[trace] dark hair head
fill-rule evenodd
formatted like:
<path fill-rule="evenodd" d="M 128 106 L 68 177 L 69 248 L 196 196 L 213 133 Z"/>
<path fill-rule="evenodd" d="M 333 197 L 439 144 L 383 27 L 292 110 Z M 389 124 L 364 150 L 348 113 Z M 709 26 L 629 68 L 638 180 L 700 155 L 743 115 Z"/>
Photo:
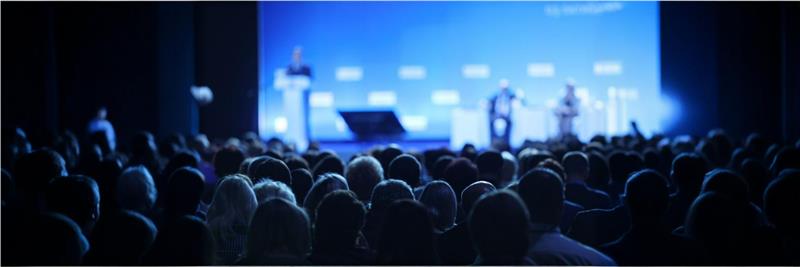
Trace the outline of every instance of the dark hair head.
<path fill-rule="evenodd" d="M 170 177 L 173 172 L 178 169 L 183 167 L 187 167 L 198 168 L 198 164 L 199 160 L 198 156 L 194 153 L 187 151 L 180 151 L 170 158 L 167 164 L 161 172 L 163 178 Z M 164 187 L 159 186 L 159 190 Z M 162 181 L 160 184 L 167 181 Z"/>
<path fill-rule="evenodd" d="M 313 169 L 313 173 L 314 177 L 318 177 L 321 175 L 328 173 L 335 173 L 339 175 L 344 175 L 344 164 L 341 159 L 337 156 L 333 155 L 328 155 L 320 160 Z"/>
<path fill-rule="evenodd" d="M 333 173 L 330 173 L 319 176 L 318 180 L 314 183 L 304 199 L 303 205 L 313 222 L 317 207 L 325 195 L 336 190 L 349 190 L 346 180 L 340 175 Z"/>
<path fill-rule="evenodd" d="M 145 257 L 144 264 L 149 265 L 211 265 L 215 264 L 215 242 L 212 234 L 205 222 L 195 216 L 185 215 L 169 221 L 166 226 L 161 228 L 149 253 Z"/>
<path fill-rule="evenodd" d="M 422 167 L 418 160 L 412 156 L 408 154 L 403 154 L 394 158 L 389 164 L 388 177 L 395 179 L 403 180 L 413 188 L 418 187 L 420 183 L 421 169 Z"/>
<path fill-rule="evenodd" d="M 800 149 L 789 147 L 785 147 L 780 149 L 775 156 L 771 163 L 770 168 L 773 176 L 777 176 L 785 169 L 793 168 L 796 169 L 800 169 Z"/>
<path fill-rule="evenodd" d="M 291 173 L 288 167 L 284 162 L 275 158 L 270 157 L 266 157 L 264 160 L 258 161 L 256 166 L 251 166 L 251 168 L 255 167 L 255 171 L 253 172 L 253 176 L 249 176 L 254 183 L 262 179 L 270 179 L 274 181 L 282 182 L 290 187 L 292 183 L 292 178 Z"/>
<path fill-rule="evenodd" d="M 520 264 L 520 261 L 526 254 L 529 243 L 528 233 L 529 225 L 529 217 L 527 209 L 515 192 L 507 190 L 499 190 L 485 195 L 479 199 L 469 216 L 468 225 L 472 241 L 478 253 L 487 264 Z"/>
<path fill-rule="evenodd" d="M 433 181 L 426 185 L 419 199 L 429 210 L 431 214 L 437 229 L 444 231 L 452 227 L 455 222 L 457 207 L 456 195 L 448 183 L 441 181 Z"/>
<path fill-rule="evenodd" d="M 750 200 L 760 206 L 762 206 L 763 196 L 764 191 L 770 178 L 769 171 L 759 160 L 752 158 L 748 158 L 743 161 L 741 165 L 741 174 L 745 179 L 750 189 Z"/>
<path fill-rule="evenodd" d="M 181 215 L 193 215 L 196 211 L 204 191 L 205 183 L 203 174 L 195 168 L 189 167 L 182 167 L 173 172 L 169 180 L 165 197 L 165 209 L 168 214 L 172 216 Z"/>
<path fill-rule="evenodd" d="M 444 178 L 447 183 L 452 186 L 452 189 L 457 192 L 462 192 L 464 188 L 478 180 L 478 169 L 471 161 L 465 158 L 458 158 L 449 164 L 445 171 Z M 460 195 L 457 195 L 458 201 L 460 201 Z"/>
<path fill-rule="evenodd" d="M 293 171 L 297 169 L 303 169 L 310 170 L 309 163 L 302 157 L 300 156 L 294 155 L 285 159 L 285 162 L 289 169 Z"/>
<path fill-rule="evenodd" d="M 48 186 L 46 193 L 46 201 L 48 210 L 66 215 L 80 226 L 84 233 L 89 233 L 98 219 L 100 214 L 100 198 L 98 185 L 92 178 L 85 176 L 75 175 L 71 176 L 59 177 L 52 180 Z"/>
<path fill-rule="evenodd" d="M 666 211 L 669 200 L 669 192 L 666 180 L 663 176 L 656 171 L 651 169 L 645 169 L 634 173 L 626 183 L 624 200 L 629 210 L 634 224 L 641 223 L 648 223 L 657 222 Z"/>
<path fill-rule="evenodd" d="M 472 184 L 465 188 L 461 194 L 461 206 L 467 215 L 469 212 L 480 197 L 489 192 L 495 191 L 496 187 L 490 183 L 483 181 L 479 181 Z"/>
<path fill-rule="evenodd" d="M 565 180 L 574 179 L 579 179 L 584 180 L 589 174 L 590 166 L 588 157 L 582 152 L 577 151 L 573 151 L 565 154 L 562 160 L 563 167 L 566 174 Z"/>
<path fill-rule="evenodd" d="M 779 176 L 768 185 L 764 193 L 764 210 L 767 218 L 776 228 L 780 232 L 784 235 L 795 238 L 800 237 L 800 218 L 796 213 L 800 208 L 800 170 L 798 169 L 790 169 L 782 171 Z"/>
<path fill-rule="evenodd" d="M 589 170 L 590 172 L 587 181 L 589 185 L 595 188 L 602 188 L 608 184 L 610 179 L 608 162 L 604 156 L 598 152 L 591 152 L 588 156 L 590 166 Z"/>
<path fill-rule="evenodd" d="M 15 255 L 15 257 L 24 257 L 20 263 L 34 265 L 80 265 L 83 257 L 89 248 L 89 243 L 82 233 L 79 226 L 69 218 L 57 213 L 46 213 L 40 215 L 32 222 L 26 222 L 26 228 L 30 230 L 26 236 L 23 244 L 15 244 L 24 248 L 24 255 Z M 5 259 L 3 264 L 8 264 Z"/>
<path fill-rule="evenodd" d="M 22 156 L 15 162 L 14 172 L 18 188 L 22 191 L 32 196 L 40 192 L 44 192 L 49 182 L 53 179 L 67 174 L 64 159 L 55 151 L 47 149 L 41 149 Z"/>
<path fill-rule="evenodd" d="M 475 161 L 480 174 L 493 174 L 497 175 L 501 171 L 503 164 L 503 159 L 501 153 L 493 150 L 489 150 L 479 154 Z"/>
<path fill-rule="evenodd" d="M 707 162 L 699 155 L 695 153 L 681 153 L 672 161 L 672 170 L 670 175 L 672 179 L 677 185 L 680 190 L 684 190 L 690 193 L 699 193 L 703 182 L 703 178 L 707 169 Z"/>
<path fill-rule="evenodd" d="M 346 190 L 335 190 L 324 197 L 317 208 L 314 225 L 314 249 L 329 249 L 343 246 L 344 248 L 353 247 L 357 236 L 364 224 L 366 214 L 366 210 L 364 206 L 353 192 Z"/>
<path fill-rule="evenodd" d="M 563 166 L 556 160 L 554 159 L 548 158 L 538 164 L 537 168 L 538 167 L 549 169 L 557 174 L 562 181 L 562 183 L 565 182 L 566 176 Z"/>
<path fill-rule="evenodd" d="M 389 169 L 389 165 L 393 159 L 394 160 L 397 157 L 403 154 L 403 151 L 399 148 L 395 146 L 389 146 L 381 151 L 379 156 L 378 158 L 381 164 L 383 169 L 387 170 Z"/>
<path fill-rule="evenodd" d="M 749 191 L 748 186 L 744 179 L 738 174 L 730 170 L 718 168 L 708 172 L 702 186 L 702 192 L 704 193 L 714 191 L 725 195 L 733 200 L 738 202 L 741 204 L 748 203 L 749 199 Z"/>
<path fill-rule="evenodd" d="M 444 179 L 446 169 L 449 165 L 455 158 L 449 155 L 445 155 L 438 158 L 435 162 L 433 166 L 433 170 L 431 175 L 433 179 Z"/>
<path fill-rule="evenodd" d="M 302 205 L 305 198 L 307 194 L 311 188 L 314 182 L 311 173 L 306 169 L 296 169 L 291 172 L 292 178 L 292 183 L 291 187 L 299 206 Z"/>
<path fill-rule="evenodd" d="M 690 207 L 687 213 L 685 225 L 687 235 L 704 243 L 709 247 L 713 248 L 726 247 L 732 244 L 738 244 L 747 227 L 745 211 L 743 206 L 725 195 L 717 192 L 706 192 L 697 197 Z"/>
<path fill-rule="evenodd" d="M 271 198 L 260 204 L 254 214 L 249 228 L 246 251 L 246 256 L 249 258 L 263 257 L 275 253 L 287 253 L 299 257 L 304 257 L 310 250 L 310 222 L 308 217 L 304 211 L 292 203 L 280 198 Z"/>
<path fill-rule="evenodd" d="M 524 201 L 530 213 L 532 222 L 555 225 L 559 224 L 563 208 L 564 196 L 564 186 L 562 181 L 554 171 L 543 168 L 535 168 L 527 173 L 520 179 L 518 187 L 518 193 Z"/>
<path fill-rule="evenodd" d="M 408 184 L 401 180 L 393 179 L 386 179 L 375 186 L 371 195 L 371 210 L 380 210 L 386 208 L 394 201 L 402 199 L 414 199 L 412 188 Z"/>
<path fill-rule="evenodd" d="M 122 210 L 108 214 L 104 214 L 97 224 L 91 236 L 91 248 L 86 257 L 86 264 L 93 265 L 141 265 L 143 256 L 153 243 L 156 237 L 157 231 L 156 227 L 149 219 L 134 211 Z"/>
<path fill-rule="evenodd" d="M 396 201 L 389 206 L 384 221 L 379 244 L 377 244 L 378 258 L 378 264 L 422 265 L 436 263 L 438 258 L 435 252 L 435 241 L 433 225 L 429 214 L 424 206 L 420 202 L 413 200 L 408 199 Z"/>
<path fill-rule="evenodd" d="M 245 159 L 244 152 L 240 150 L 237 146 L 229 145 L 226 146 L 215 154 L 213 160 L 215 170 L 214 170 L 217 177 L 223 177 L 227 175 L 234 174 L 238 172 L 242 163 Z"/>

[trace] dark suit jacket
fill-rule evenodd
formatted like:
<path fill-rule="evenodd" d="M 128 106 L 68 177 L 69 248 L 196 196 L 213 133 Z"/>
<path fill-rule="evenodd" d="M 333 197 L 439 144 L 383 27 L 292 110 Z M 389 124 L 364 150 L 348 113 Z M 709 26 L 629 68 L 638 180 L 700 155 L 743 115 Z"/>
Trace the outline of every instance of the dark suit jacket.
<path fill-rule="evenodd" d="M 290 64 L 287 68 L 286 70 L 286 74 L 289 75 L 299 75 L 306 76 L 310 78 L 312 77 L 312 74 L 311 69 L 308 65 L 304 64 L 303 64 L 299 66 L 295 66 L 294 64 Z"/>
<path fill-rule="evenodd" d="M 500 94 L 498 94 L 500 93 L 496 94 L 490 99 L 489 104 L 490 102 L 489 112 L 490 116 L 494 116 L 496 113 L 495 108 L 497 101 L 498 98 Z M 507 89 L 509 90 L 508 94 L 510 95 L 510 101 L 513 101 L 516 97 L 515 94 L 510 91 L 511 89 L 512 88 Z M 510 109 L 509 112 L 509 116 L 510 118 L 511 111 Z M 509 101 L 509 105 L 511 105 L 511 104 Z"/>
<path fill-rule="evenodd" d="M 565 193 L 566 199 L 581 205 L 586 209 L 606 209 L 611 208 L 611 201 L 608 195 L 604 192 L 589 187 L 585 184 L 575 183 L 567 183 L 565 186 Z"/>
<path fill-rule="evenodd" d="M 610 209 L 598 209 L 583 211 L 578 213 L 568 234 L 569 237 L 586 245 L 598 248 L 602 245 L 613 241 L 621 237 L 630 227 L 630 218 L 626 207 L 620 205 Z"/>
<path fill-rule="evenodd" d="M 600 250 L 615 260 L 620 266 L 639 265 L 702 265 L 706 264 L 702 247 L 698 242 L 682 237 L 674 235 L 663 229 L 632 229 L 615 241 L 602 246 Z"/>

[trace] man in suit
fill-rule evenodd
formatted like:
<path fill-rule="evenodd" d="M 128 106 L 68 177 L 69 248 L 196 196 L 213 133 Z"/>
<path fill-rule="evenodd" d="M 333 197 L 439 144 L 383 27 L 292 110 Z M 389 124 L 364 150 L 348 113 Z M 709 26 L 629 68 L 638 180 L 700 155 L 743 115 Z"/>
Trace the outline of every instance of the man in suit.
<path fill-rule="evenodd" d="M 490 99 L 489 108 L 489 122 L 490 134 L 492 142 L 499 140 L 507 144 L 509 143 L 512 124 L 511 119 L 512 101 L 517 99 L 516 95 L 510 90 L 508 79 L 501 79 L 499 83 L 500 92 L 499 92 Z"/>
<path fill-rule="evenodd" d="M 611 207 L 611 200 L 607 194 L 599 190 L 590 188 L 586 183 L 589 173 L 589 163 L 588 158 L 583 152 L 573 151 L 564 155 L 562 162 L 565 169 L 566 177 L 565 194 L 567 200 L 577 203 L 588 209 L 606 209 Z"/>
<path fill-rule="evenodd" d="M 302 48 L 298 46 L 294 48 L 292 58 L 292 63 L 287 67 L 286 74 L 289 76 L 297 75 L 309 77 L 307 78 L 312 78 L 312 72 L 310 66 L 302 62 Z"/>

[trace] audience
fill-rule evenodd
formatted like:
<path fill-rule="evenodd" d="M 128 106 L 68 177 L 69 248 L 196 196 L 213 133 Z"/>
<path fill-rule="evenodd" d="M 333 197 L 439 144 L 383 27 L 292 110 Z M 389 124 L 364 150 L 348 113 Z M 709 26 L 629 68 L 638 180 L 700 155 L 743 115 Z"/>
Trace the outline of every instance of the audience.
<path fill-rule="evenodd" d="M 84 259 L 84 264 L 89 265 L 141 265 L 143 257 L 155 240 L 157 233 L 157 229 L 151 220 L 134 211 L 127 210 L 123 210 L 109 214 L 104 214 L 97 224 L 90 240 L 91 247 Z"/>
<path fill-rule="evenodd" d="M 468 221 L 470 235 L 478 256 L 473 264 L 480 265 L 531 265 L 538 264 L 525 255 L 530 243 L 527 233 L 529 229 L 529 215 L 525 205 L 514 192 L 506 190 L 502 190 L 489 193 L 479 199 L 470 213 Z"/>
<path fill-rule="evenodd" d="M 134 211 L 146 216 L 152 216 L 158 194 L 152 176 L 146 168 L 142 166 L 129 167 L 120 175 L 118 179 L 116 200 L 120 208 Z"/>
<path fill-rule="evenodd" d="M 245 255 L 237 264 L 242 265 L 309 265 L 306 256 L 311 250 L 310 222 L 306 213 L 292 202 L 279 198 L 271 198 L 258 205 L 249 225 Z"/>
<path fill-rule="evenodd" d="M 586 209 L 603 209 L 610 208 L 610 199 L 607 194 L 599 190 L 593 189 L 588 186 L 586 182 L 590 173 L 590 166 L 588 158 L 584 153 L 573 151 L 566 154 L 562 161 L 566 175 L 565 194 L 567 200 L 578 204 L 582 206 Z"/>
<path fill-rule="evenodd" d="M 431 214 L 434 223 L 435 229 L 438 233 L 444 232 L 452 227 L 455 222 L 457 210 L 457 200 L 453 188 L 451 188 L 449 184 L 443 181 L 431 181 L 425 188 L 419 200 L 427 207 Z"/>
<path fill-rule="evenodd" d="M 616 261 L 620 265 L 698 265 L 703 263 L 697 256 L 698 247 L 686 239 L 671 234 L 671 229 L 664 226 L 663 217 L 669 203 L 669 192 L 666 179 L 656 171 L 651 169 L 646 169 L 633 174 L 626 184 L 623 200 L 630 213 L 631 223 L 630 229 L 618 239 L 608 244 L 603 245 L 601 249 Z"/>
<path fill-rule="evenodd" d="M 377 245 L 377 264 L 394 265 L 424 265 L 437 264 L 438 260 L 434 240 L 434 228 L 429 214 L 427 210 L 420 202 L 413 200 L 406 199 L 393 202 L 387 209 L 386 215 L 379 243 Z"/>
<path fill-rule="evenodd" d="M 384 179 L 384 171 L 378 160 L 370 156 L 361 156 L 356 158 L 348 163 L 345 174 L 349 188 L 357 195 L 360 201 L 367 203 L 369 203 L 373 188 Z"/>
<path fill-rule="evenodd" d="M 254 191 L 257 202 L 260 203 L 265 201 L 271 198 L 281 198 L 292 203 L 297 203 L 295 196 L 291 188 L 289 188 L 285 183 L 273 181 L 269 179 L 264 179 L 254 185 L 252 190 Z"/>
<path fill-rule="evenodd" d="M 312 251 L 309 257 L 310 262 L 315 265 L 360 265 L 374 263 L 375 257 L 372 252 L 357 242 L 361 234 L 361 230 L 365 223 L 366 211 L 364 206 L 351 191 L 343 190 L 336 190 L 326 195 L 318 205 L 314 222 Z"/>
<path fill-rule="evenodd" d="M 405 181 L 410 187 L 415 188 L 421 184 L 421 178 L 422 166 L 416 158 L 408 154 L 402 154 L 395 157 L 388 165 L 388 171 L 387 176 L 391 178 Z"/>
<path fill-rule="evenodd" d="M 223 178 L 214 195 L 208 211 L 208 217 L 207 222 L 216 242 L 216 254 L 217 264 L 233 264 L 239 259 L 244 249 L 248 226 L 250 222 L 250 218 L 257 207 L 258 202 L 251 186 L 248 184 L 247 179 L 237 175 L 231 175 Z"/>
<path fill-rule="evenodd" d="M 538 264 L 543 265 L 615 265 L 614 261 L 605 255 L 593 249 L 565 236 L 560 233 L 559 225 L 564 204 L 564 189 L 563 184 L 557 173 L 545 168 L 534 168 L 520 179 L 518 191 L 530 214 L 530 238 L 531 242 L 527 252 L 528 257 Z"/>
<path fill-rule="evenodd" d="M 467 265 L 473 263 L 477 254 L 472 245 L 470 239 L 469 232 L 465 218 L 457 223 L 456 225 L 443 233 L 439 236 L 438 245 L 439 255 L 443 264 L 452 265 Z M 463 210 L 463 214 L 469 214 L 474 204 L 479 198 L 485 194 L 496 190 L 495 186 L 485 181 L 478 181 L 467 187 L 462 193 L 461 201 L 459 208 Z"/>
<path fill-rule="evenodd" d="M 2 188 L 4 265 L 329 265 L 533 265 L 799 265 L 800 236 L 797 218 L 800 174 L 797 142 L 775 142 L 757 133 L 740 140 L 718 129 L 702 137 L 653 135 L 595 136 L 586 144 L 573 137 L 526 142 L 514 149 L 498 142 L 485 149 L 466 144 L 460 151 L 438 148 L 417 152 L 392 143 L 361 152 L 324 150 L 314 141 L 307 151 L 297 151 L 294 144 L 275 138 L 264 141 L 251 131 L 240 138 L 210 139 L 201 134 L 190 136 L 189 145 L 181 134 L 170 134 L 156 140 L 151 132 L 118 133 L 131 138 L 112 147 L 103 133 L 78 138 L 66 130 L 41 135 L 44 140 L 30 143 L 21 128 L 4 129 Z"/>

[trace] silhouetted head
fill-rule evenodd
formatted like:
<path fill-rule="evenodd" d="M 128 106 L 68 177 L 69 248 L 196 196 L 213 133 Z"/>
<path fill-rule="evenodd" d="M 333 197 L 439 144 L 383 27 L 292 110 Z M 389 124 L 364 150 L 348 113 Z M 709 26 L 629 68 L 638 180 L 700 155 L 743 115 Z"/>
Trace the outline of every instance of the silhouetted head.
<path fill-rule="evenodd" d="M 474 162 L 478 154 L 477 149 L 473 144 L 469 143 L 466 143 L 462 148 L 459 154 L 459 157 L 467 158 L 468 159 L 473 162 Z"/>
<path fill-rule="evenodd" d="M 359 201 L 353 192 L 345 190 L 337 190 L 325 195 L 316 210 L 316 216 L 314 224 L 314 249 L 328 250 L 354 247 L 356 239 L 365 222 L 366 210 L 362 202 Z"/>
<path fill-rule="evenodd" d="M 610 174 L 612 182 L 617 183 L 624 183 L 628 178 L 630 174 L 641 169 L 643 165 L 643 160 L 641 156 L 637 153 L 633 152 L 613 152 L 609 157 Z"/>
<path fill-rule="evenodd" d="M 254 162 L 256 166 L 251 166 L 251 168 L 255 167 L 253 174 L 254 175 L 249 177 L 255 182 L 256 182 L 262 179 L 270 179 L 274 181 L 286 183 L 284 184 L 291 186 L 292 182 L 292 178 L 291 173 L 288 167 L 284 162 L 275 158 L 270 157 L 266 157 L 265 159 L 260 161 Z"/>
<path fill-rule="evenodd" d="M 800 169 L 800 149 L 795 148 L 791 147 L 784 147 L 778 151 L 771 163 L 770 168 L 773 176 L 778 176 L 782 170 L 791 168 L 796 169 Z"/>
<path fill-rule="evenodd" d="M 559 179 L 561 179 L 563 184 L 564 182 L 565 184 L 565 178 L 566 174 L 563 167 L 558 161 L 554 159 L 549 158 L 539 163 L 537 167 L 549 169 L 550 170 L 557 174 L 558 174 Z"/>
<path fill-rule="evenodd" d="M 128 167 L 118 178 L 116 194 L 116 200 L 120 208 L 131 210 L 145 214 L 149 214 L 153 210 L 158 194 L 153 178 L 147 169 L 141 165 L 134 167 Z"/>
<path fill-rule="evenodd" d="M 697 197 L 688 210 L 685 223 L 686 234 L 690 237 L 695 239 L 703 243 L 705 247 L 714 251 L 724 250 L 742 244 L 741 242 L 747 232 L 748 225 L 746 217 L 745 207 L 736 201 L 723 194 L 716 192 L 706 192 Z"/>
<path fill-rule="evenodd" d="M 312 175 L 309 170 L 303 169 L 297 169 L 292 171 L 292 175 L 293 181 L 291 187 L 295 197 L 297 201 L 297 206 L 302 206 L 304 200 L 307 194 L 311 188 L 314 183 Z"/>
<path fill-rule="evenodd" d="M 173 172 L 178 169 L 183 167 L 187 167 L 198 168 L 199 157 L 194 153 L 187 151 L 180 151 L 170 158 L 167 164 L 164 168 L 162 172 L 162 177 L 170 177 Z"/>
<path fill-rule="evenodd" d="M 445 155 L 440 157 L 435 161 L 432 174 L 430 175 L 436 180 L 445 178 L 445 173 L 446 169 L 449 165 L 455 159 L 454 157 L 449 155 Z"/>
<path fill-rule="evenodd" d="M 469 212 L 480 197 L 489 192 L 495 191 L 496 187 L 490 183 L 483 181 L 478 181 L 465 188 L 461 194 L 461 206 L 467 215 Z"/>
<path fill-rule="evenodd" d="M 497 151 L 490 150 L 479 154 L 476 159 L 475 162 L 479 172 L 479 179 L 486 180 L 496 186 L 499 186 L 500 178 L 504 162 L 501 153 Z"/>
<path fill-rule="evenodd" d="M 766 216 L 779 232 L 786 236 L 792 237 L 795 240 L 800 237 L 800 217 L 796 215 L 800 207 L 800 169 L 788 169 L 781 172 L 779 176 L 768 185 L 764 193 L 764 209 Z"/>
<path fill-rule="evenodd" d="M 285 162 L 289 169 L 293 171 L 297 169 L 303 169 L 310 170 L 310 168 L 309 164 L 305 159 L 300 156 L 293 155 L 285 159 Z"/>
<path fill-rule="evenodd" d="M 417 201 L 408 199 L 393 202 L 388 208 L 382 229 L 380 241 L 377 245 L 378 257 L 378 264 L 422 265 L 436 263 L 438 259 L 436 254 L 434 245 L 435 241 L 433 225 L 429 214 L 425 207 Z"/>
<path fill-rule="evenodd" d="M 387 176 L 391 178 L 405 181 L 410 186 L 414 188 L 420 185 L 420 180 L 422 167 L 418 160 L 412 156 L 408 154 L 403 154 L 394 158 L 389 164 Z"/>
<path fill-rule="evenodd" d="M 478 169 L 471 161 L 465 158 L 457 158 L 449 164 L 444 173 L 444 180 L 451 186 L 454 191 L 462 192 L 464 188 L 477 181 L 478 181 Z M 460 196 L 457 196 L 458 200 L 460 201 Z"/>
<path fill-rule="evenodd" d="M 590 171 L 588 179 L 586 180 L 589 185 L 596 188 L 601 188 L 608 185 L 610 177 L 609 174 L 609 168 L 608 163 L 606 159 L 601 153 L 594 151 L 588 154 L 589 165 L 590 165 L 589 171 Z"/>
<path fill-rule="evenodd" d="M 383 180 L 384 175 L 384 171 L 379 161 L 371 156 L 360 156 L 351 161 L 347 166 L 345 173 L 349 188 L 355 193 L 361 201 L 368 202 L 371 196 L 372 191 L 376 184 Z"/>
<path fill-rule="evenodd" d="M 145 257 L 144 263 L 147 265 L 211 265 L 215 264 L 215 255 L 216 255 L 214 238 L 206 223 L 194 216 L 189 215 L 185 215 L 170 221 L 165 226 L 160 229 L 155 241 L 150 251 Z"/>
<path fill-rule="evenodd" d="M 699 155 L 695 153 L 681 153 L 673 160 L 671 173 L 670 175 L 672 179 L 678 186 L 678 190 L 683 191 L 692 195 L 699 193 L 703 182 L 704 176 L 708 168 L 705 160 Z"/>
<path fill-rule="evenodd" d="M 323 158 L 317 163 L 313 169 L 313 176 L 318 178 L 321 175 L 328 173 L 335 173 L 339 175 L 344 175 L 344 164 L 338 156 L 330 155 Z"/>
<path fill-rule="evenodd" d="M 763 193 L 771 177 L 767 168 L 759 160 L 752 158 L 746 158 L 741 165 L 740 172 L 745 179 L 750 189 L 750 200 L 762 207 Z"/>
<path fill-rule="evenodd" d="M 236 146 L 228 145 L 223 148 L 216 153 L 213 160 L 215 170 L 214 170 L 217 177 L 224 177 L 224 176 L 237 173 L 239 170 L 240 166 L 245 159 L 244 153 Z"/>
<path fill-rule="evenodd" d="M 90 177 L 79 175 L 59 177 L 52 180 L 48 186 L 46 194 L 46 201 L 48 211 L 60 213 L 67 216 L 80 226 L 84 234 L 88 236 L 100 216 L 100 198 L 99 189 L 96 182 Z"/>
<path fill-rule="evenodd" d="M 225 176 L 217 187 L 208 210 L 207 220 L 210 228 L 215 237 L 221 241 L 228 241 L 234 238 L 235 234 L 242 234 L 240 229 L 246 228 L 250 221 L 250 219 L 257 206 L 257 201 L 254 193 L 246 178 L 238 175 Z"/>
<path fill-rule="evenodd" d="M 502 151 L 501 155 L 503 159 L 503 165 L 501 170 L 499 186 L 501 188 L 506 186 L 514 180 L 516 174 L 518 169 L 518 165 L 516 159 L 512 154 L 507 151 Z"/>
<path fill-rule="evenodd" d="M 656 171 L 651 169 L 646 169 L 634 173 L 626 183 L 624 199 L 627 208 L 629 209 L 633 225 L 650 224 L 650 226 L 655 226 L 666 211 L 669 201 L 669 192 L 666 180 L 663 176 Z"/>
<path fill-rule="evenodd" d="M 535 223 L 554 225 L 559 225 L 564 204 L 564 186 L 562 181 L 554 171 L 543 168 L 535 168 L 527 173 L 520 179 L 517 191 L 529 210 L 531 221 Z"/>
<path fill-rule="evenodd" d="M 37 216 L 33 221 L 26 222 L 27 232 L 22 244 L 13 244 L 23 251 L 23 255 L 13 255 L 3 256 L 8 258 L 17 257 L 23 257 L 19 263 L 34 265 L 80 265 L 83 257 L 89 249 L 89 244 L 78 225 L 68 217 L 57 213 L 46 213 Z M 5 258 L 3 264 L 9 264 Z"/>
<path fill-rule="evenodd" d="M 143 257 L 155 240 L 157 232 L 156 226 L 147 218 L 136 212 L 127 210 L 123 210 L 104 215 L 98 222 L 93 232 L 91 239 L 91 248 L 86 257 L 85 264 L 92 265 L 141 265 Z"/>
<path fill-rule="evenodd" d="M 712 192 L 717 192 L 722 194 L 741 204 L 745 204 L 749 202 L 749 191 L 748 186 L 744 179 L 738 174 L 730 170 L 717 168 L 707 173 L 703 183 L 701 193 Z"/>
<path fill-rule="evenodd" d="M 18 188 L 21 192 L 29 197 L 36 197 L 36 194 L 43 193 L 51 180 L 57 177 L 68 175 L 63 158 L 55 151 L 47 149 L 41 149 L 21 156 L 15 163 L 16 165 L 14 169 L 15 181 Z"/>
<path fill-rule="evenodd" d="M 440 231 L 444 231 L 454 226 L 457 209 L 457 204 L 456 195 L 448 183 L 441 181 L 432 181 L 426 185 L 419 200 L 428 208 L 433 218 L 435 227 Z"/>
<path fill-rule="evenodd" d="M 589 174 L 590 168 L 589 159 L 583 152 L 573 151 L 565 154 L 562 161 L 563 166 L 565 170 L 566 177 L 563 177 L 568 181 L 585 181 Z"/>
<path fill-rule="evenodd" d="M 327 173 L 329 174 L 321 175 L 311 188 L 307 194 L 303 205 L 307 212 L 313 220 L 316 213 L 315 210 L 325 195 L 336 190 L 349 190 L 346 180 L 340 175 L 333 173 Z"/>
<path fill-rule="evenodd" d="M 371 195 L 371 210 L 381 210 L 387 208 L 392 202 L 403 199 L 414 199 L 412 188 L 408 184 L 401 180 L 393 179 L 386 179 L 375 186 Z"/>
<path fill-rule="evenodd" d="M 310 222 L 308 217 L 304 211 L 292 203 L 280 198 L 272 198 L 260 204 L 255 212 L 249 225 L 249 229 L 246 250 L 246 257 L 251 258 L 263 257 L 272 254 L 287 253 L 297 257 L 304 257 L 311 250 Z"/>
<path fill-rule="evenodd" d="M 257 183 L 253 186 L 253 190 L 255 194 L 257 202 L 260 203 L 265 201 L 271 198 L 281 198 L 290 202 L 291 203 L 297 203 L 295 196 L 291 188 L 285 184 L 281 182 L 277 182 L 269 179 L 264 179 Z"/>
<path fill-rule="evenodd" d="M 520 264 L 525 256 L 529 245 L 528 233 L 529 229 L 529 217 L 527 209 L 515 192 L 507 190 L 500 190 L 486 194 L 478 200 L 469 216 L 468 225 L 473 244 L 484 263 L 493 265 Z"/>
<path fill-rule="evenodd" d="M 199 203 L 203 194 L 205 185 L 203 174 L 195 168 L 189 167 L 182 167 L 173 172 L 170 178 L 165 195 L 165 210 L 170 216 L 191 215 L 195 214 Z"/>

